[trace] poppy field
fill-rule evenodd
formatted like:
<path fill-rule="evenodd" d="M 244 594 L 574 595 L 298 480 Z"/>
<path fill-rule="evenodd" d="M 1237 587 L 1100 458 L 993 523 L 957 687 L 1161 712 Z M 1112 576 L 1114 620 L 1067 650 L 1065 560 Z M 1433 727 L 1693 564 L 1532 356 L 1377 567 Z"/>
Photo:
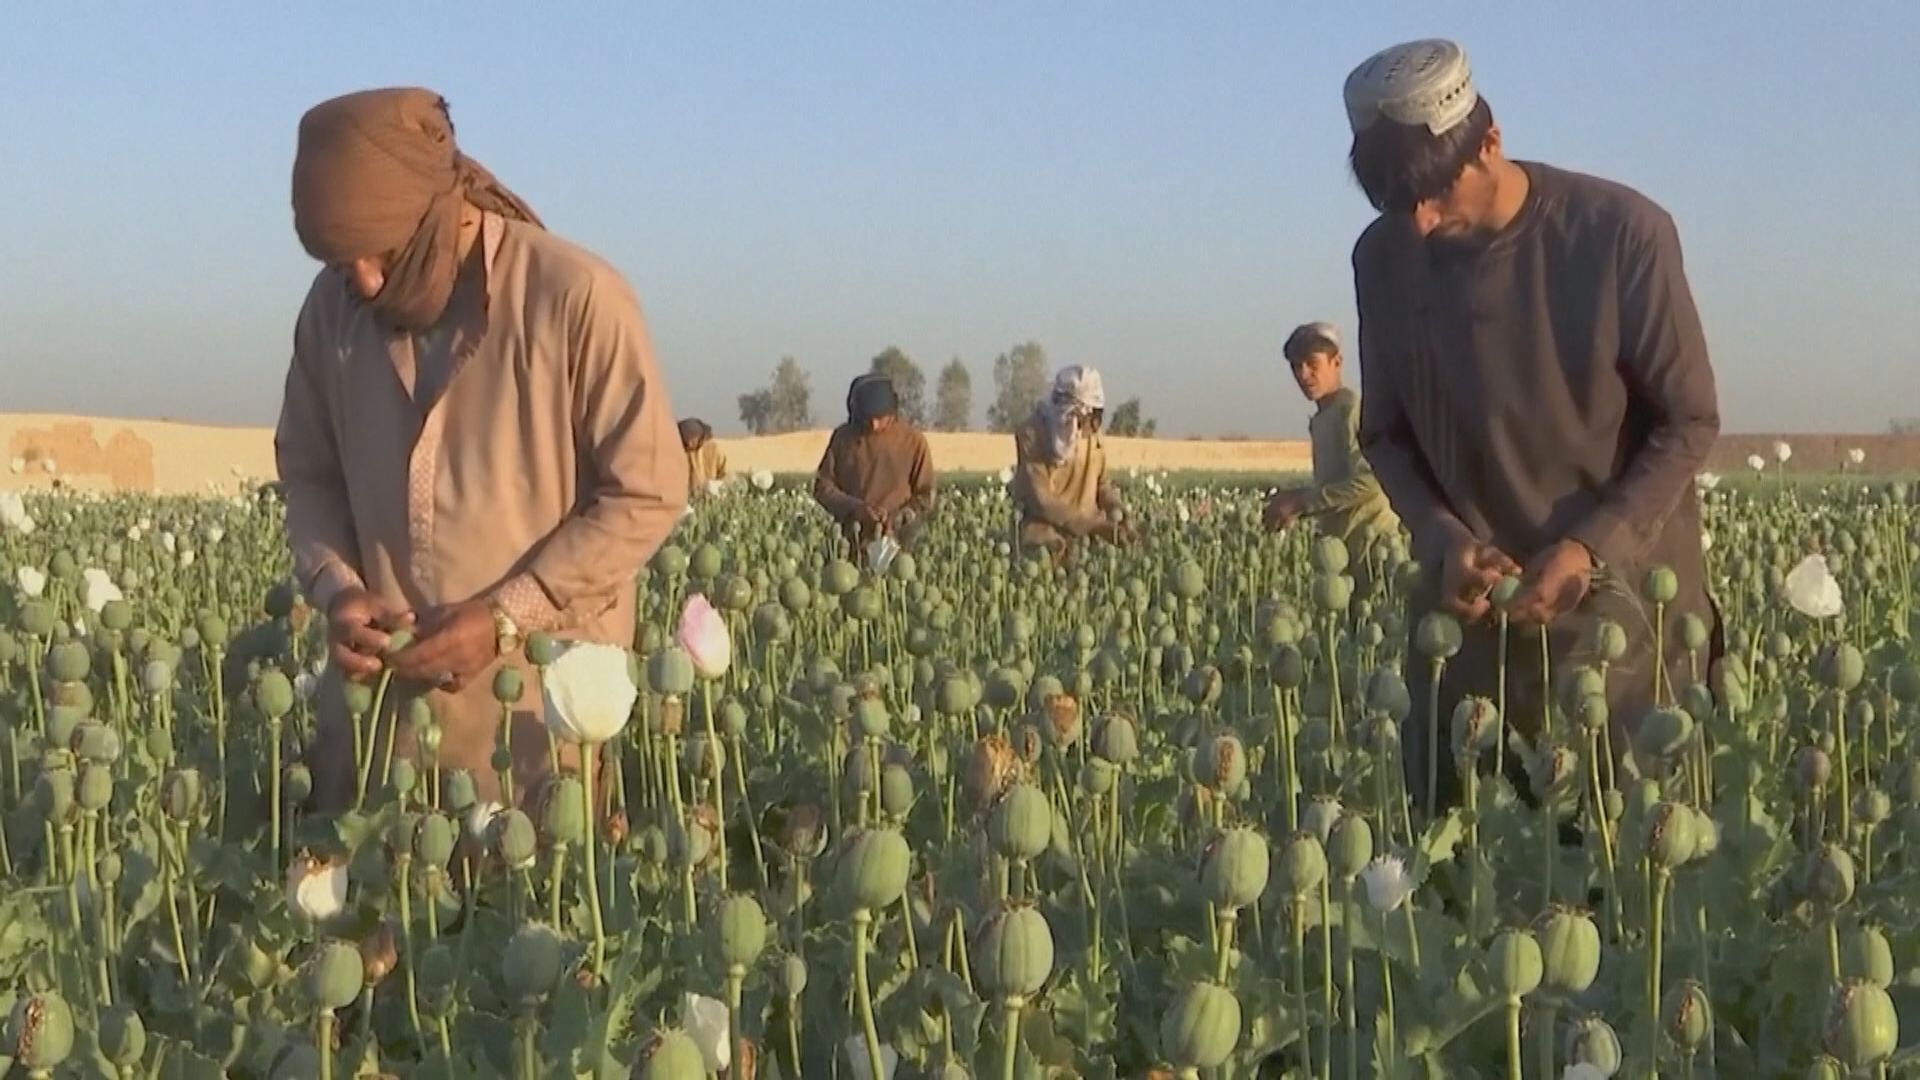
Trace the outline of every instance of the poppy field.
<path fill-rule="evenodd" d="M 485 803 L 472 775 L 439 766 L 432 700 L 393 679 L 348 686 L 330 711 L 324 621 L 292 586 L 278 497 L 266 488 L 199 498 L 0 494 L 0 1053 L 18 1077 L 1011 1078 L 1920 1076 L 1920 986 L 1920 683 L 1911 582 L 1920 515 L 1906 486 L 1854 477 L 1796 484 L 1783 456 L 1737 481 L 1702 480 L 1709 568 L 1729 652 L 1707 686 L 1667 694 L 1619 746 L 1601 668 L 1555 670 L 1545 714 L 1518 724 L 1493 698 L 1441 702 L 1434 714 L 1466 795 L 1441 815 L 1423 813 L 1400 751 L 1410 669 L 1444 666 L 1461 635 L 1446 616 L 1402 610 L 1415 568 L 1401 536 L 1349 547 L 1305 529 L 1264 533 L 1258 486 L 1145 475 L 1121 480 L 1135 543 L 1089 546 L 1059 567 L 1011 551 L 1013 509 L 1001 482 L 952 482 L 915 547 L 851 555 L 801 489 L 756 477 L 702 498 L 639 580 L 640 616 L 629 648 L 529 637 L 533 677 L 493 679 L 502 710 L 542 706 L 552 760 L 593 762 Z M 323 712 L 355 727 L 350 805 L 322 810 L 306 755 Z M 1622 588 L 1660 590 L 1658 567 Z"/>

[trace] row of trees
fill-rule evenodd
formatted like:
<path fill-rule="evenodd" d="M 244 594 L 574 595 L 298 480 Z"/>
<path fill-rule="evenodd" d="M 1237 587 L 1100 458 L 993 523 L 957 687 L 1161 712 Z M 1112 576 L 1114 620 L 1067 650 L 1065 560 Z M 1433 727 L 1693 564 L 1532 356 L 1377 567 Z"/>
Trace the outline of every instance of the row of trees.
<path fill-rule="evenodd" d="M 899 397 L 901 416 L 916 426 L 935 431 L 965 431 L 973 429 L 974 406 L 972 377 L 966 365 L 956 356 L 939 371 L 929 402 L 926 373 L 898 347 L 890 346 L 871 360 L 868 371 L 891 377 Z M 777 434 L 815 427 L 811 374 L 790 356 L 779 361 L 767 386 L 737 397 L 740 420 L 754 435 Z M 1043 348 L 1036 342 L 1024 342 L 999 355 L 993 363 L 993 398 L 986 410 L 987 431 L 1010 432 L 1023 422 L 1048 389 L 1052 372 Z M 1107 431 L 1120 436 L 1150 437 L 1156 433 L 1157 422 L 1144 416 L 1139 397 L 1129 398 L 1108 411 Z M 836 423 L 841 410 L 832 408 L 827 414 Z"/>

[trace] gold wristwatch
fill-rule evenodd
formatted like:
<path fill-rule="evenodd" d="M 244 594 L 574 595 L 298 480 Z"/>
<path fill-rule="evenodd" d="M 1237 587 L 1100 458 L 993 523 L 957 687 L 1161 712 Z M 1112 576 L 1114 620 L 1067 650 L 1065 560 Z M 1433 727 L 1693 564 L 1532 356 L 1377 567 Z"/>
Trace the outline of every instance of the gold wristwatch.
<path fill-rule="evenodd" d="M 490 608 L 496 631 L 496 656 L 505 656 L 518 650 L 521 643 L 521 633 L 519 627 L 500 605 L 494 603 Z"/>

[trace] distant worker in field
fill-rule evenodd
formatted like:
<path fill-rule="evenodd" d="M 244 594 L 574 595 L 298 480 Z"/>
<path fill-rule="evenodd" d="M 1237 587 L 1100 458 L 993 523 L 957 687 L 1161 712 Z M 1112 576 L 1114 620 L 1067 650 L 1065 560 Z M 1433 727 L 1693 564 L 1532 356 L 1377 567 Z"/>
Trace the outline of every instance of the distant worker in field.
<path fill-rule="evenodd" d="M 1338 537 L 1347 544 L 1357 585 L 1370 581 L 1368 553 L 1372 536 L 1395 533 L 1399 523 L 1358 443 L 1360 396 L 1344 383 L 1340 332 L 1331 322 L 1313 322 L 1296 328 L 1283 345 L 1283 354 L 1303 396 L 1316 407 L 1309 423 L 1312 460 L 1312 487 L 1277 492 L 1266 504 L 1264 519 L 1268 529 L 1285 528 L 1304 516 L 1317 521 L 1323 534 Z"/>
<path fill-rule="evenodd" d="M 1043 550 L 1056 560 L 1068 556 L 1076 543 L 1089 538 L 1123 542 L 1129 535 L 1122 523 L 1118 492 L 1108 481 L 1105 452 L 1100 433 L 1104 417 L 1105 399 L 1102 377 L 1096 369 L 1076 365 L 1063 368 L 1056 376 L 1047 399 L 1040 402 L 1032 416 L 1014 433 L 1016 460 L 1010 491 L 1019 513 L 1017 540 L 1023 550 Z"/>
<path fill-rule="evenodd" d="M 815 500 L 835 519 L 857 562 L 870 542 L 884 535 L 910 548 L 932 510 L 935 499 L 936 477 L 927 437 L 898 415 L 898 397 L 891 380 L 877 373 L 858 376 L 850 386 L 847 399 L 848 420 L 833 431 L 812 483 Z"/>
<path fill-rule="evenodd" d="M 493 760 L 502 722 L 492 686 L 502 664 L 522 671 L 522 693 L 513 716 L 513 793 L 519 802 L 549 769 L 538 684 L 519 651 L 522 638 L 536 631 L 630 647 L 635 631 L 635 576 L 671 531 L 686 502 L 688 468 L 638 300 L 617 271 L 594 255 L 547 232 L 528 205 L 457 148 L 446 102 L 428 90 L 390 88 L 322 102 L 301 119 L 292 178 L 294 225 L 304 249 L 322 264 L 298 315 L 275 446 L 298 585 L 328 620 L 331 659 L 311 759 L 321 809 L 353 802 L 356 739 L 342 701 L 339 678 L 368 681 L 390 667 L 405 700 L 424 695 L 438 727 L 440 767 L 468 771 L 484 799 L 502 799 Z M 405 626 L 415 638 L 384 658 L 393 633 Z M 398 749 L 410 753 L 414 729 L 401 725 Z"/>
<path fill-rule="evenodd" d="M 680 420 L 678 426 L 681 442 L 687 456 L 689 472 L 689 484 L 690 498 L 708 494 L 710 484 L 723 481 L 728 477 L 728 465 L 724 454 L 715 440 L 710 426 L 697 417 Z"/>
<path fill-rule="evenodd" d="M 1356 67 L 1345 84 L 1353 175 L 1380 216 L 1361 235 L 1353 252 L 1362 374 L 1361 446 L 1415 543 L 1424 578 L 1413 599 L 1408 679 L 1415 708 L 1403 737 L 1411 791 L 1419 803 L 1454 801 L 1457 774 L 1446 751 L 1451 710 L 1464 695 L 1497 698 L 1500 648 L 1492 594 L 1505 575 L 1520 575 L 1519 590 L 1501 606 L 1515 627 L 1507 659 L 1506 721 L 1531 738 L 1545 706 L 1537 627 L 1547 627 L 1553 677 L 1604 666 L 1615 767 L 1630 749 L 1630 734 L 1654 704 L 1675 701 L 1697 663 L 1704 676 L 1724 651 L 1720 622 L 1703 575 L 1700 510 L 1693 483 L 1719 431 L 1716 383 L 1672 218 L 1648 198 L 1619 184 L 1507 156 L 1492 110 L 1475 90 L 1465 53 L 1451 41 L 1421 41 L 1389 48 Z M 1437 718 L 1426 715 L 1428 665 L 1417 648 L 1419 616 L 1438 609 L 1465 623 L 1464 644 L 1446 665 Z M 1681 626 L 1691 618 L 1708 631 L 1708 645 L 1693 654 Z"/>

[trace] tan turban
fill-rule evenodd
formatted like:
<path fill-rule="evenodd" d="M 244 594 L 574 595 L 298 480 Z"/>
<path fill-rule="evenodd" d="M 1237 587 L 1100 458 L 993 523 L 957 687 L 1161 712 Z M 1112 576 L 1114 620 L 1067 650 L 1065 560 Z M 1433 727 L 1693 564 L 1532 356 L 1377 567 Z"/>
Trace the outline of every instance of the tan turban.
<path fill-rule="evenodd" d="M 302 117 L 292 181 L 292 199 L 296 231 L 304 248 L 316 259 L 331 263 L 390 254 L 383 288 L 370 304 L 385 320 L 405 330 L 424 330 L 440 318 L 456 281 L 459 223 L 463 199 L 479 208 L 540 226 L 533 210 L 478 163 L 459 153 L 445 99 L 425 89 L 402 88 L 357 92 L 321 103 Z"/>

